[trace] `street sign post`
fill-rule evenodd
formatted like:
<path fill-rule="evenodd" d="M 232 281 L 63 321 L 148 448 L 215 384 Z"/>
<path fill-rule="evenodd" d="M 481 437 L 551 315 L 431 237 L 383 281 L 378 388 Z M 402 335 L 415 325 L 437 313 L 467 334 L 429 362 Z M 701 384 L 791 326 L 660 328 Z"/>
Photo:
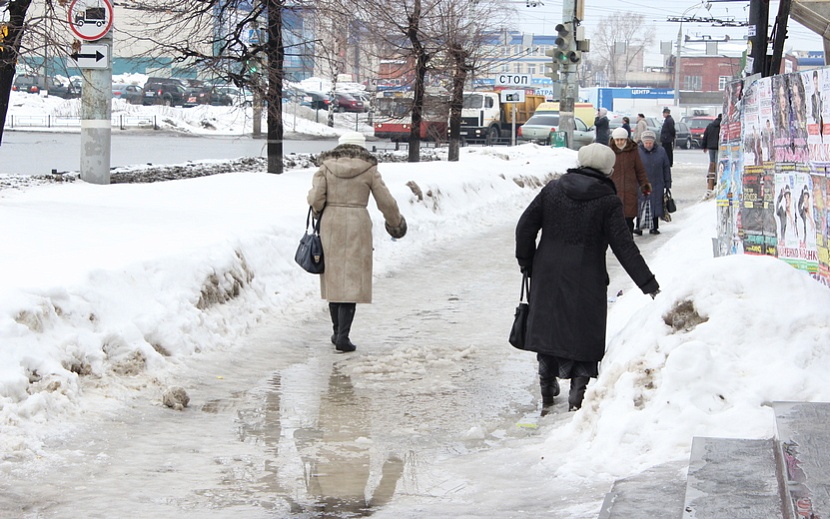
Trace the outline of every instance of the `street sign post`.
<path fill-rule="evenodd" d="M 85 45 L 81 44 L 80 50 L 72 53 L 67 61 L 67 66 L 81 68 L 95 68 L 104 69 L 109 68 L 109 64 L 110 49 L 108 45 Z"/>
<path fill-rule="evenodd" d="M 86 41 L 95 41 L 101 39 L 110 31 L 113 21 L 113 7 L 110 0 L 72 0 L 68 9 L 68 19 L 70 30 L 78 39 Z M 96 4 L 91 7 L 92 3 Z"/>
<path fill-rule="evenodd" d="M 500 99 L 502 103 L 521 103 L 525 102 L 525 90 L 501 90 L 500 93 Z"/>
<path fill-rule="evenodd" d="M 531 87 L 532 82 L 532 78 L 530 74 L 515 74 L 504 73 L 495 75 L 495 86 L 525 87 Z"/>

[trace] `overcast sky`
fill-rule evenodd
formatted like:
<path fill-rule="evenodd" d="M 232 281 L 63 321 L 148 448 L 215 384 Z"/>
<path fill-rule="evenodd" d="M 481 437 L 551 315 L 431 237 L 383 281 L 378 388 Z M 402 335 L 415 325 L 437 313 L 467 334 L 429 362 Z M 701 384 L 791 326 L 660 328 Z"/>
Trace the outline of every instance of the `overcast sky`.
<path fill-rule="evenodd" d="M 679 23 L 666 21 L 670 17 L 679 17 L 688 9 L 687 16 L 730 18 L 744 23 L 749 17 L 749 1 L 731 1 L 711 2 L 709 11 L 693 0 L 664 0 L 660 2 L 649 2 L 642 0 L 586 0 L 584 24 L 588 38 L 592 37 L 600 20 L 620 11 L 631 11 L 645 14 L 646 22 L 655 25 L 658 41 L 676 41 L 679 27 Z M 535 7 L 527 7 L 525 1 L 512 1 L 519 15 L 520 29 L 525 32 L 537 34 L 553 34 L 555 25 L 562 20 L 562 0 L 541 0 L 545 4 Z M 822 50 L 822 42 L 819 36 L 801 25 L 790 20 L 786 48 L 797 50 Z M 746 27 L 731 27 L 721 28 L 698 24 L 683 23 L 683 32 L 691 37 L 710 36 L 716 39 L 722 38 L 727 34 L 733 39 L 742 39 L 746 34 Z M 770 3 L 770 31 L 778 11 L 778 2 L 774 1 Z"/>

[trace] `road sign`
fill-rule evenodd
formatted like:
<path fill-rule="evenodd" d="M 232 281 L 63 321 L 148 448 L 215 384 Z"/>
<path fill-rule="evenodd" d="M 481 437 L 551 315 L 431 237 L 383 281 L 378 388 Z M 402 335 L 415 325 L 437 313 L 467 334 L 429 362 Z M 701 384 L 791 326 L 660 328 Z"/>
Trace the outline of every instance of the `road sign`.
<path fill-rule="evenodd" d="M 68 17 L 69 27 L 75 36 L 82 40 L 89 41 L 95 41 L 102 38 L 108 33 L 112 26 L 113 20 L 113 8 L 110 0 L 72 0 L 68 9 Z"/>
<path fill-rule="evenodd" d="M 515 74 L 503 73 L 495 76 L 495 86 L 530 87 L 532 82 L 532 78 L 530 74 Z"/>
<path fill-rule="evenodd" d="M 525 90 L 500 90 L 501 100 L 502 103 L 523 103 L 525 100 Z"/>
<path fill-rule="evenodd" d="M 109 45 L 102 45 L 82 44 L 79 51 L 75 51 L 70 55 L 66 65 L 70 67 L 105 69 L 109 67 L 109 61 L 110 49 Z"/>

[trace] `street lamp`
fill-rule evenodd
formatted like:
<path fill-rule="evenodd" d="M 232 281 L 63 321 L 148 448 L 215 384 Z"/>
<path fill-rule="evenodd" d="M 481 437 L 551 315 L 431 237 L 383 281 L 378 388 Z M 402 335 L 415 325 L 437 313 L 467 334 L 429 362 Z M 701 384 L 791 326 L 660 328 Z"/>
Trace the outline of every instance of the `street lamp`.
<path fill-rule="evenodd" d="M 676 57 L 674 71 L 675 75 L 674 88 L 674 96 L 673 105 L 679 107 L 680 70 L 680 65 L 682 53 L 681 51 L 682 39 L 682 29 L 683 21 L 687 13 L 692 10 L 697 8 L 704 7 L 708 10 L 710 6 L 709 1 L 704 1 L 685 10 L 680 18 L 680 24 L 677 39 Z"/>

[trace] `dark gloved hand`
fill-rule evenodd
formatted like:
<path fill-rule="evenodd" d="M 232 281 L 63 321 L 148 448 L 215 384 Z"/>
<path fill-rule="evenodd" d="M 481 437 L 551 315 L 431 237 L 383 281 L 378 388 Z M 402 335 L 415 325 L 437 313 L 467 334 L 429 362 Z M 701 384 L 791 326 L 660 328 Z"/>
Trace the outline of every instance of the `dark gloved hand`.
<path fill-rule="evenodd" d="M 660 293 L 660 289 L 658 289 L 653 292 L 649 293 L 652 299 L 655 299 L 658 294 Z"/>
<path fill-rule="evenodd" d="M 388 234 L 392 237 L 396 239 L 403 238 L 406 234 L 407 230 L 407 226 L 405 218 L 401 214 L 401 219 L 399 224 L 395 227 L 390 226 L 388 222 L 385 223 L 385 227 Z"/>
<path fill-rule="evenodd" d="M 646 182 L 641 188 L 641 192 L 646 196 L 650 195 L 652 191 L 652 187 L 650 183 Z"/>
<path fill-rule="evenodd" d="M 532 271 L 532 267 L 528 265 L 529 266 L 522 266 L 521 265 L 520 270 L 523 275 L 525 274 L 529 277 L 532 277 L 531 273 Z"/>

